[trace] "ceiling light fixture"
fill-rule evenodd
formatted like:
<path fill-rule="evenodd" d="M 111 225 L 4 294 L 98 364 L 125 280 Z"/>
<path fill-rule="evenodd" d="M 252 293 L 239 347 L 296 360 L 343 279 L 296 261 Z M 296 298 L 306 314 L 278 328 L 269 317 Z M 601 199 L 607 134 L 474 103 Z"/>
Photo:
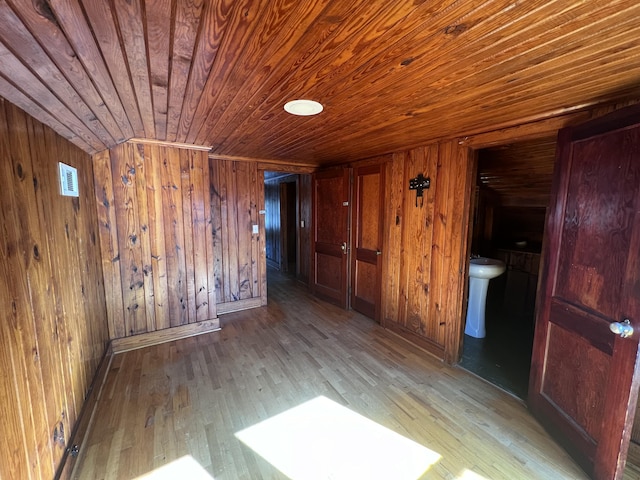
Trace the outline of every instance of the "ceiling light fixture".
<path fill-rule="evenodd" d="M 284 105 L 284 109 L 289 113 L 294 115 L 305 116 L 309 116 L 319 114 L 323 109 L 323 105 L 315 101 L 311 100 L 300 99 L 288 102 Z"/>

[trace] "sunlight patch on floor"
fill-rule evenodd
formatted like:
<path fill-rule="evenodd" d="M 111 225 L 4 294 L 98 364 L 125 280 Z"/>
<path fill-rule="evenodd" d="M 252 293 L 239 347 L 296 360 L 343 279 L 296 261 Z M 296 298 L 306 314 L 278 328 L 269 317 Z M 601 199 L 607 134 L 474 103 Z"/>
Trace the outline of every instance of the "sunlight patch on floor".
<path fill-rule="evenodd" d="M 470 470 L 465 470 L 462 475 L 457 478 L 457 480 L 487 480 L 487 478 L 474 472 Z"/>
<path fill-rule="evenodd" d="M 237 433 L 236 437 L 287 476 L 294 480 L 329 479 L 333 480 L 363 478 L 370 480 L 380 479 L 413 480 L 418 478 L 441 458 L 439 454 L 323 396 L 320 396 Z"/>
<path fill-rule="evenodd" d="M 181 478 L 191 480 L 215 480 L 192 456 L 187 455 L 178 459 L 137 478 L 136 480 L 173 480 Z"/>

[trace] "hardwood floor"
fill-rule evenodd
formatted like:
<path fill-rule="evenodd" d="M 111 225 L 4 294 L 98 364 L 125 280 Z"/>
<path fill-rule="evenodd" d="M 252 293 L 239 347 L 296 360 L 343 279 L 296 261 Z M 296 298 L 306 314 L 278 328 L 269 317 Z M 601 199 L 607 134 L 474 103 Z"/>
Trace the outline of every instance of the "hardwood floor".
<path fill-rule="evenodd" d="M 222 331 L 116 355 L 112 364 L 93 425 L 74 472 L 74 479 L 128 479 L 143 475 L 188 453 L 217 480 L 288 478 L 235 437 L 235 433 L 322 395 L 441 455 L 420 479 L 583 479 L 587 477 L 533 419 L 522 402 L 461 369 L 445 365 L 353 311 L 344 311 L 314 298 L 292 280 L 275 272 L 269 272 L 269 306 L 222 316 Z M 389 454 L 388 462 L 401 462 Z"/>

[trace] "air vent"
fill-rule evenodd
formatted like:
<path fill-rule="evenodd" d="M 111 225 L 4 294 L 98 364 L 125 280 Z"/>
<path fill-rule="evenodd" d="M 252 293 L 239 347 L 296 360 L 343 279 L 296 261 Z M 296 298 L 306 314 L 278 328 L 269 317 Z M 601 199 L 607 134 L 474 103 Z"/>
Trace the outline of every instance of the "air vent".
<path fill-rule="evenodd" d="M 61 195 L 68 196 L 79 197 L 78 178 L 77 173 L 77 169 L 61 162 L 59 162 L 59 171 L 60 179 Z"/>

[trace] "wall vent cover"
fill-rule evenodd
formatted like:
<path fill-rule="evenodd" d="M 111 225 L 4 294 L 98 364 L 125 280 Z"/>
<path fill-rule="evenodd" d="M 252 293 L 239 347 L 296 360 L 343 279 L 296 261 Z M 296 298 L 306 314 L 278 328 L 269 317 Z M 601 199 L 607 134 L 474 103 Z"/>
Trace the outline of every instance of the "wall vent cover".
<path fill-rule="evenodd" d="M 59 171 L 60 181 L 61 195 L 66 196 L 79 197 L 79 187 L 78 182 L 77 169 L 61 162 L 59 162 Z"/>

